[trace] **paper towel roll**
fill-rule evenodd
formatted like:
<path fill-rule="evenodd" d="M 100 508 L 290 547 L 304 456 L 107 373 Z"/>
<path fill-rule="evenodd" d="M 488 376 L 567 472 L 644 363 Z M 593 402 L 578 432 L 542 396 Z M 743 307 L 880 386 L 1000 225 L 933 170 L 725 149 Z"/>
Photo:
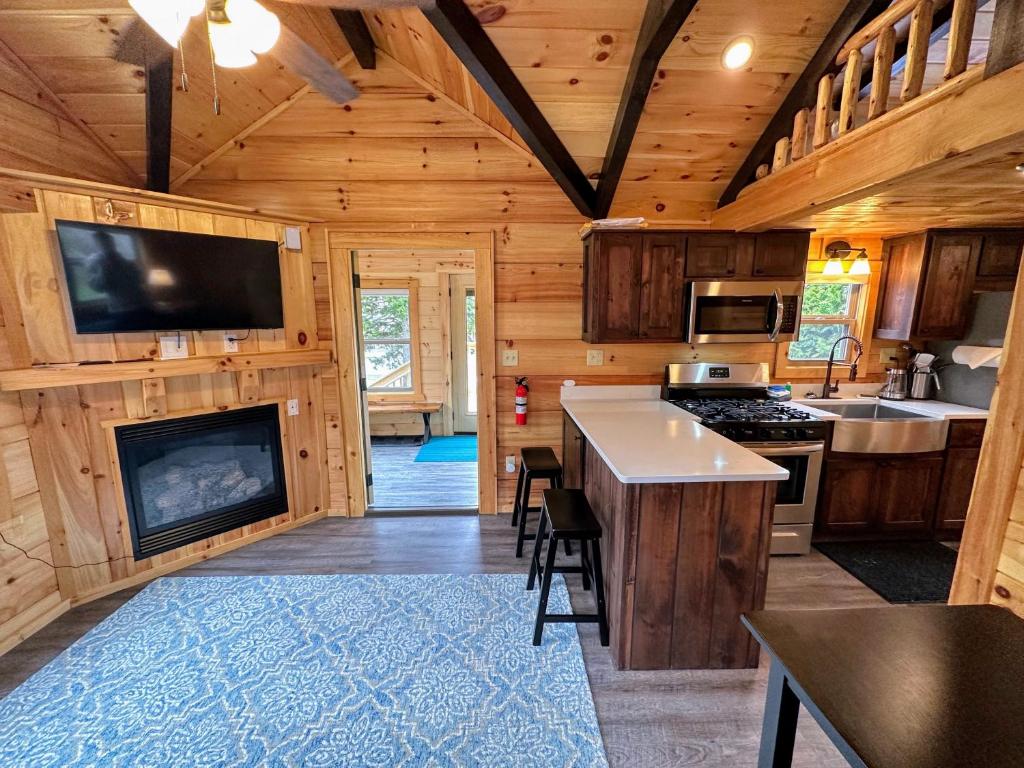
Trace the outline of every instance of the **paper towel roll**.
<path fill-rule="evenodd" d="M 953 363 L 968 365 L 972 370 L 983 366 L 997 368 L 1000 363 L 1003 347 L 969 346 L 965 345 L 955 347 L 952 354 Z"/>

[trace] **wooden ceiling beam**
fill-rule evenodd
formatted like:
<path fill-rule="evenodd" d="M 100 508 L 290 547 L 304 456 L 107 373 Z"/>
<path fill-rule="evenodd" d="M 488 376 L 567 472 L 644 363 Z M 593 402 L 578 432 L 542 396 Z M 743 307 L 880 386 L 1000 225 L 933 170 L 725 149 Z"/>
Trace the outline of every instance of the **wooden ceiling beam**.
<path fill-rule="evenodd" d="M 357 10 L 349 10 L 333 9 L 332 13 L 343 35 L 351 48 L 360 66 L 365 70 L 371 70 L 376 69 L 376 47 L 368 26 L 361 12 Z"/>
<path fill-rule="evenodd" d="M 836 62 L 836 57 L 853 34 L 886 10 L 890 4 L 887 0 L 850 0 L 788 94 L 718 201 L 719 209 L 735 201 L 741 190 L 755 178 L 756 169 L 773 151 L 777 139 L 790 134 L 794 115 L 803 108 L 815 103 L 820 79 L 828 74 L 837 72 L 840 67 Z"/>
<path fill-rule="evenodd" d="M 146 117 L 147 187 L 150 191 L 168 193 L 170 188 L 173 82 L 173 49 L 162 43 L 147 48 L 145 67 L 146 89 Z"/>
<path fill-rule="evenodd" d="M 696 5 L 698 0 L 648 0 L 647 6 L 606 152 L 598 185 L 595 218 L 603 218 L 608 215 L 648 97 L 660 62 L 670 44 Z"/>
<path fill-rule="evenodd" d="M 436 0 L 422 8 L 426 17 L 475 79 L 524 140 L 537 158 L 583 215 L 593 218 L 596 194 L 588 179 L 469 8 L 460 0 Z"/>

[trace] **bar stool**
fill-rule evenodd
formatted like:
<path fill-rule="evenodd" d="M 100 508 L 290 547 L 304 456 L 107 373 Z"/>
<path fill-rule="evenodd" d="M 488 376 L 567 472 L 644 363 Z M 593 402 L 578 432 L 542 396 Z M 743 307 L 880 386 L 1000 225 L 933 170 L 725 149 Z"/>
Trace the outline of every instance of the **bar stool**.
<path fill-rule="evenodd" d="M 529 507 L 532 481 L 536 479 L 548 479 L 551 488 L 561 488 L 563 484 L 562 468 L 551 447 L 527 447 L 521 449 L 520 469 L 517 479 L 516 495 L 513 509 L 512 526 L 518 528 L 516 551 L 516 558 L 522 558 L 524 541 L 534 539 L 535 535 L 526 533 L 527 514 L 541 511 L 536 507 Z M 571 556 L 571 545 L 566 541 L 566 554 Z"/>
<path fill-rule="evenodd" d="M 602 530 L 583 492 L 577 489 L 550 489 L 544 491 L 541 513 L 528 580 L 527 589 L 532 590 L 538 575 L 542 581 L 533 641 L 534 646 L 541 645 L 544 624 L 549 622 L 566 623 L 598 623 L 601 645 L 609 646 L 609 631 L 606 611 L 600 545 Z M 553 573 L 581 573 L 584 590 L 590 591 L 591 581 L 594 586 L 597 612 L 593 614 L 547 614 L 547 608 Z M 580 566 L 555 566 L 555 558 L 559 541 L 578 540 L 580 547 Z M 541 565 L 541 553 L 546 532 L 548 541 L 545 562 Z M 588 544 L 591 553 L 588 558 Z"/>

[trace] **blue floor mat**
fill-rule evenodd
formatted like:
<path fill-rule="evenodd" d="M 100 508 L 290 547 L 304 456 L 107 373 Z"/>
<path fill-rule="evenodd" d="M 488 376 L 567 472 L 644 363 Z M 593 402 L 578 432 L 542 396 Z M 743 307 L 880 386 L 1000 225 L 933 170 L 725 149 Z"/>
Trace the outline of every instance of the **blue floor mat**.
<path fill-rule="evenodd" d="M 477 435 L 459 435 L 455 436 L 434 437 L 427 443 L 421 447 L 415 458 L 415 462 L 477 462 Z"/>

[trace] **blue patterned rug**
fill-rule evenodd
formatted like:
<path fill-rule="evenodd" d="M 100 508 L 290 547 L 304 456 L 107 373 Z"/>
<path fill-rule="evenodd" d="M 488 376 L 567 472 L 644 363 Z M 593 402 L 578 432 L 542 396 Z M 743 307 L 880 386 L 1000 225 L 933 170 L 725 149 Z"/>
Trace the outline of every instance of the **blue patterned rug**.
<path fill-rule="evenodd" d="M 0 702 L 0 764 L 6 768 L 54 766 L 310 766 L 358 768 L 478 766 L 607 766 L 575 626 L 549 625 L 540 649 L 530 644 L 538 591 L 526 592 L 524 575 L 460 576 L 312 576 L 164 578 L 153 583 Z M 552 588 L 550 611 L 569 611 L 569 600 L 560 575 Z"/>

